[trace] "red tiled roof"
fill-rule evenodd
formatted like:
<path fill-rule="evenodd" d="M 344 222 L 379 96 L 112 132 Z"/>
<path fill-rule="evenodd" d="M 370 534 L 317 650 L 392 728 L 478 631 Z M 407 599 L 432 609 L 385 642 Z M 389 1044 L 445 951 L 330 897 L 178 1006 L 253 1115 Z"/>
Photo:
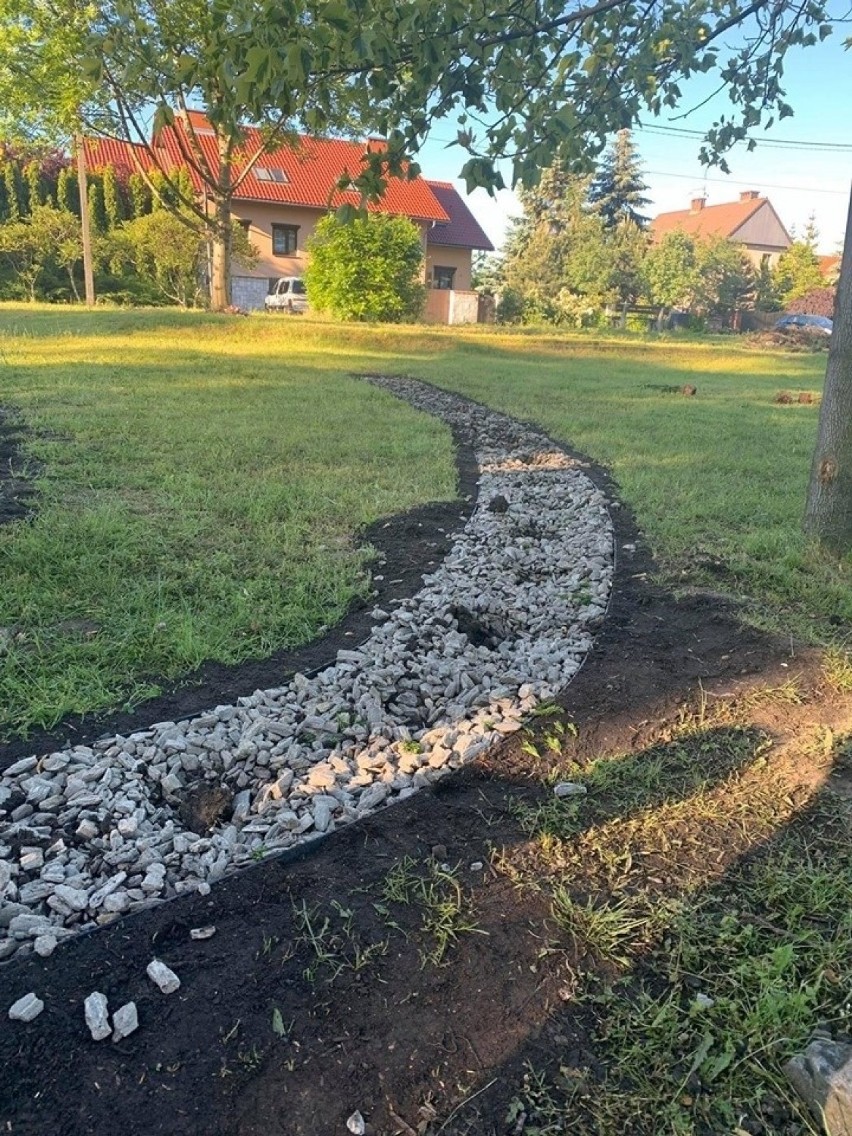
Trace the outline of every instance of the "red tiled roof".
<path fill-rule="evenodd" d="M 115 139 L 99 137 L 101 138 L 84 138 L 84 150 L 87 167 L 92 170 L 99 171 L 108 166 L 112 166 L 120 176 L 136 172 L 138 168 L 134 157 L 146 171 L 154 166 L 145 146 Z"/>
<path fill-rule="evenodd" d="M 668 233 L 679 229 L 692 236 L 718 236 L 729 238 L 755 213 L 767 202 L 766 198 L 759 197 L 747 200 L 704 207 L 698 210 L 685 210 L 663 213 L 653 219 L 650 226 L 652 235 L 657 240 Z"/>
<path fill-rule="evenodd" d="M 429 245 L 448 246 L 493 251 L 494 247 L 470 211 L 462 197 L 451 183 L 427 180 L 427 184 L 449 218 L 449 224 L 436 223 L 428 232 L 428 241 Z"/>
<path fill-rule="evenodd" d="M 823 277 L 830 277 L 836 274 L 839 270 L 841 259 L 841 255 L 824 255 L 819 257 L 819 268 Z"/>
<path fill-rule="evenodd" d="M 297 147 L 283 146 L 264 154 L 239 187 L 235 195 L 236 200 L 266 201 L 321 209 L 334 208 L 344 203 L 359 204 L 359 195 L 353 191 L 339 192 L 333 188 L 344 173 L 354 177 L 361 171 L 365 151 L 383 146 L 379 140 L 364 143 L 299 136 Z M 424 179 L 420 177 L 408 179 L 390 177 L 382 201 L 368 205 L 370 211 L 404 215 L 420 221 L 449 222 L 449 217 Z M 177 119 L 174 126 L 162 129 L 155 145 L 163 148 L 172 166 L 184 165 L 183 147 L 189 147 L 191 140 L 187 127 Z M 218 161 L 215 136 L 203 114 L 190 111 L 190 122 L 203 155 L 213 169 Z M 250 127 L 235 161 L 235 177 L 261 144 L 260 132 Z M 260 180 L 256 175 L 257 166 L 285 172 L 286 182 Z M 202 191 L 201 182 L 190 168 L 197 193 Z"/>

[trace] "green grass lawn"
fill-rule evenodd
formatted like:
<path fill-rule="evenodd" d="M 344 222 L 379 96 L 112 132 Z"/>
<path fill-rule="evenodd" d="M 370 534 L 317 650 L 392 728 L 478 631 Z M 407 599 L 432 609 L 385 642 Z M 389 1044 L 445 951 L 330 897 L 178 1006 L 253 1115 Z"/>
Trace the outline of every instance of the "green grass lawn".
<path fill-rule="evenodd" d="M 100 311 L 2 306 L 0 310 L 0 404 L 14 407 L 40 435 L 30 446 L 42 467 L 37 518 L 0 529 L 0 625 L 17 633 L 0 664 L 0 736 L 55 722 L 61 715 L 123 705 L 153 692 L 150 676 L 178 677 L 208 658 L 233 662 L 308 640 L 366 586 L 364 557 L 352 547 L 351 533 L 365 522 L 424 501 L 452 496 L 455 479 L 449 431 L 348 374 L 372 369 L 416 375 L 530 420 L 610 466 L 670 580 L 748 596 L 748 617 L 781 630 L 826 641 L 852 620 L 851 564 L 839 566 L 810 557 L 798 530 L 818 412 L 815 407 L 773 405 L 777 389 L 820 389 L 825 357 L 752 352 L 728 341 L 654 340 L 484 329 L 368 328 L 259 316 L 244 320 L 170 311 Z M 695 400 L 647 388 L 686 381 L 699 387 Z"/>
<path fill-rule="evenodd" d="M 209 658 L 232 662 L 307 641 L 341 614 L 352 595 L 366 588 L 365 557 L 353 547 L 351 536 L 359 525 L 427 500 L 454 496 L 455 474 L 449 430 L 348 375 L 350 357 L 313 339 L 301 346 L 299 325 L 282 321 L 244 321 L 170 312 L 106 313 L 0 310 L 0 403 L 18 408 L 26 422 L 43 434 L 30 450 L 42 465 L 38 516 L 0 530 L 0 626 L 16 632 L 11 648 L 0 659 L 0 734 L 53 724 L 63 713 L 117 706 L 154 692 L 149 676 L 179 676 Z"/>

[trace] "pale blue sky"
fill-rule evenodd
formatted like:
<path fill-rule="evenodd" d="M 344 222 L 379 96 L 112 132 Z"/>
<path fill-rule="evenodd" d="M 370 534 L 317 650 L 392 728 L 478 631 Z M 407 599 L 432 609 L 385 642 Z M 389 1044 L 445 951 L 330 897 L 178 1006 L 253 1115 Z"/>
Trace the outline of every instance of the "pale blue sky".
<path fill-rule="evenodd" d="M 705 187 L 709 205 L 737 199 L 742 189 L 755 189 L 769 197 L 787 228 L 803 228 L 812 210 L 820 232 L 820 252 L 835 253 L 844 233 L 852 172 L 852 51 L 845 51 L 842 42 L 850 29 L 840 27 L 832 37 L 812 48 L 790 52 L 785 67 L 787 98 L 796 114 L 757 136 L 758 148 L 750 153 L 740 144 L 728 156 L 729 176 L 716 169 L 705 170 L 698 161 L 699 140 L 638 130 L 634 134 L 644 166 L 652 214 L 688 207 L 689 200 Z M 685 95 L 680 110 L 660 119 L 649 119 L 645 126 L 666 125 L 693 130 L 705 130 L 729 105 L 724 95 L 684 118 L 679 117 L 714 87 L 703 77 L 684 86 Z M 495 245 L 501 244 L 509 216 L 519 211 L 514 195 L 506 190 L 493 200 L 483 191 L 475 191 L 468 202 Z M 462 151 L 430 138 L 419 157 L 425 176 L 454 181 L 465 159 Z M 850 147 L 846 152 L 786 148 L 772 144 L 775 139 L 819 143 L 840 143 Z M 454 129 L 449 120 L 433 131 L 440 139 L 453 137 Z M 464 193 L 464 182 L 455 182 Z"/>

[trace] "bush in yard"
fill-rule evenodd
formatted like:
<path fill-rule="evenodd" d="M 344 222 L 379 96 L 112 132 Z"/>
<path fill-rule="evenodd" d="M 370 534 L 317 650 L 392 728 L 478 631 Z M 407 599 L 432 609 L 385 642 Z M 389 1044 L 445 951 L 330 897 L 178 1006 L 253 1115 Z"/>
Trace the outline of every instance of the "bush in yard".
<path fill-rule="evenodd" d="M 158 299 L 175 302 L 182 307 L 192 307 L 201 305 L 204 290 L 202 285 L 207 259 L 207 243 L 194 217 L 181 215 L 158 207 L 152 212 L 128 222 L 112 234 L 112 246 L 108 253 L 113 271 L 117 274 L 128 268 L 135 268 L 140 283 L 154 286 L 159 294 Z M 258 257 L 244 230 L 235 221 L 232 233 L 232 251 L 235 262 L 251 267 Z"/>
<path fill-rule="evenodd" d="M 345 220 L 329 214 L 319 222 L 308 246 L 311 257 L 306 273 L 306 285 L 311 306 L 348 320 L 395 322 L 416 318 L 420 313 L 426 296 L 420 278 L 423 260 L 422 236 L 416 226 L 406 218 L 381 214 Z"/>
<path fill-rule="evenodd" d="M 76 296 L 74 268 L 82 255 L 82 241 L 79 221 L 72 214 L 49 205 L 36 205 L 28 218 L 0 225 L 0 257 L 8 266 L 22 295 L 33 303 L 38 298 L 40 289 L 58 273 L 66 273 L 72 290 Z"/>

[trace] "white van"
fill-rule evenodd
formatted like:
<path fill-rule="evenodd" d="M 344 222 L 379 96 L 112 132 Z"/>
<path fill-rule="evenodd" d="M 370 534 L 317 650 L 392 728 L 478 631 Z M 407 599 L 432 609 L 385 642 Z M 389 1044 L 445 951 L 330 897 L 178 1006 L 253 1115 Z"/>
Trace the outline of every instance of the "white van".
<path fill-rule="evenodd" d="M 308 301 L 304 281 L 301 277 L 284 277 L 277 280 L 272 290 L 265 298 L 264 304 L 267 311 L 281 311 L 293 313 L 302 313 L 308 310 Z"/>

